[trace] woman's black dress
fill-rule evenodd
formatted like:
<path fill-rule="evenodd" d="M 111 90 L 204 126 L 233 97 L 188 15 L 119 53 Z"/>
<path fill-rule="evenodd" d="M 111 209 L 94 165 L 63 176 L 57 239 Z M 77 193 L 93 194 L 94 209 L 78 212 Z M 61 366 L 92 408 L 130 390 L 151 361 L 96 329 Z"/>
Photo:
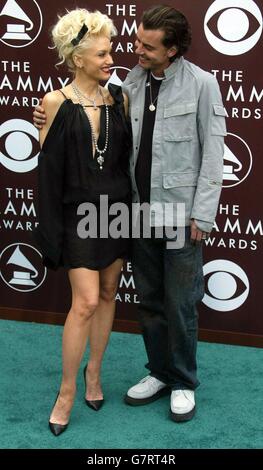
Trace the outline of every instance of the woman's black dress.
<path fill-rule="evenodd" d="M 131 140 L 130 127 L 125 117 L 122 92 L 120 87 L 109 85 L 109 90 L 114 99 L 114 105 L 108 106 L 109 112 L 109 139 L 107 151 L 103 154 L 104 160 L 102 171 L 97 161 L 97 155 L 93 158 L 92 142 L 90 125 L 86 114 L 81 105 L 75 104 L 69 99 L 64 100 L 50 128 L 39 157 L 39 195 L 38 199 L 39 225 L 35 233 L 35 237 L 43 256 L 43 261 L 45 265 L 54 269 L 63 265 L 66 269 L 82 267 L 99 270 L 108 266 L 118 258 L 128 258 L 130 244 L 127 211 L 130 207 L 131 196 L 130 182 L 128 170 L 128 163 Z M 125 218 L 120 223 L 119 228 L 120 238 L 112 237 L 108 230 L 113 219 L 120 215 L 120 211 L 105 218 L 105 210 L 107 213 L 107 200 L 109 209 L 113 203 L 124 203 L 122 214 Z M 103 149 L 105 142 L 106 107 L 101 105 L 100 132 L 98 143 L 99 149 Z M 87 205 L 81 203 L 93 203 L 93 213 Z M 81 233 L 77 231 L 80 220 L 82 229 Z M 102 218 L 101 207 L 103 207 L 104 218 Z M 101 196 L 103 196 L 102 206 L 100 206 Z M 78 207 L 82 215 L 77 215 Z M 96 207 L 96 218 L 93 214 Z"/>

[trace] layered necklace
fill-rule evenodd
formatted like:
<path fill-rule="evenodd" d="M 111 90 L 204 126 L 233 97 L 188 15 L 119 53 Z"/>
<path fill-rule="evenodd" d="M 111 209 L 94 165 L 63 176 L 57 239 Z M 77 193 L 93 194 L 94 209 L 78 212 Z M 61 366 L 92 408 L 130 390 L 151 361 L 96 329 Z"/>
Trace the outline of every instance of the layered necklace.
<path fill-rule="evenodd" d="M 98 110 L 98 106 L 96 105 L 96 101 L 98 97 L 101 93 L 100 94 L 100 90 L 99 86 L 96 94 L 94 98 L 93 99 L 89 97 L 88 96 L 83 94 L 76 86 L 74 82 L 72 83 L 72 87 L 76 95 L 76 91 L 77 89 L 77 93 L 83 98 L 89 101 L 92 105 L 94 110 Z M 75 91 L 74 89 L 75 86 Z"/>
<path fill-rule="evenodd" d="M 109 111 L 108 106 L 105 102 L 103 94 L 99 87 L 94 100 L 88 97 L 81 93 L 81 92 L 76 85 L 74 81 L 71 84 L 73 91 L 86 114 L 90 125 L 92 141 L 94 145 L 96 153 L 100 155 L 96 159 L 99 165 L 100 170 L 104 169 L 103 168 L 104 159 L 103 154 L 107 151 L 109 139 Z M 105 105 L 106 110 L 105 139 L 105 144 L 103 149 L 99 149 L 98 145 L 98 141 L 96 138 L 96 136 L 92 121 L 84 101 L 83 98 L 87 99 L 88 101 L 92 103 L 94 110 L 97 110 L 98 108 L 96 104 L 96 100 L 99 95 L 102 97 L 103 104 Z"/>

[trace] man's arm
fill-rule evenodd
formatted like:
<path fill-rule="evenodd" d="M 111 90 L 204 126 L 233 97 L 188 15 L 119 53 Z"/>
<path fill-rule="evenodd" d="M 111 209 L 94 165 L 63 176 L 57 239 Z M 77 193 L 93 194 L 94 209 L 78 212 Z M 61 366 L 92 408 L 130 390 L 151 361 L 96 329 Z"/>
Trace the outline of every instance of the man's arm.
<path fill-rule="evenodd" d="M 224 136 L 226 135 L 225 118 L 225 112 L 222 101 L 221 95 L 217 81 L 211 74 L 207 74 L 201 88 L 200 93 L 197 119 L 199 140 L 201 145 L 201 165 L 195 197 L 191 215 L 191 219 L 195 221 L 197 228 L 201 231 L 209 233 L 212 229 L 216 214 L 221 191 L 223 174 Z"/>
<path fill-rule="evenodd" d="M 44 107 L 42 105 L 42 99 L 40 99 L 40 101 L 39 105 L 34 108 L 33 115 L 33 122 L 34 126 L 40 130 L 41 130 L 43 126 L 46 122 L 46 116 Z"/>
<path fill-rule="evenodd" d="M 124 106 L 125 112 L 126 117 L 128 117 L 129 105 L 128 98 L 127 94 L 123 93 L 124 102 Z"/>

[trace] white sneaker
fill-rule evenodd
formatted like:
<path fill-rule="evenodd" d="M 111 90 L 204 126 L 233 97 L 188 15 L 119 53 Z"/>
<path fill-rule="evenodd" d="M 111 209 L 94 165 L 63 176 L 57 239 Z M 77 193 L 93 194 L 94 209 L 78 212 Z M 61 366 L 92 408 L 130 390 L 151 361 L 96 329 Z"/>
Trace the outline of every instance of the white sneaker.
<path fill-rule="evenodd" d="M 156 400 L 169 391 L 167 385 L 156 378 L 152 376 L 147 376 L 142 379 L 139 383 L 129 389 L 124 399 L 127 404 L 134 405 L 142 405 L 150 403 Z"/>
<path fill-rule="evenodd" d="M 182 421 L 186 421 L 191 420 L 195 413 L 195 398 L 193 390 L 174 390 L 171 394 L 171 418 L 175 421 L 179 422 Z"/>

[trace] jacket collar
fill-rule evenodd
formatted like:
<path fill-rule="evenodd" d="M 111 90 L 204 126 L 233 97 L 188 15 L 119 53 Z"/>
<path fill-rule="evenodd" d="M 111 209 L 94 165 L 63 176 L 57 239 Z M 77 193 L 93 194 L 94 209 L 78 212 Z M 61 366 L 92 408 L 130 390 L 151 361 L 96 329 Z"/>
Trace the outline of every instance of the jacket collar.
<path fill-rule="evenodd" d="M 179 58 L 174 60 L 176 61 L 172 62 L 170 66 L 164 70 L 164 72 L 166 79 L 168 79 L 174 76 L 182 67 L 184 62 L 184 58 L 182 57 Z"/>
<path fill-rule="evenodd" d="M 179 57 L 181 58 L 176 59 L 169 67 L 164 70 L 165 78 L 168 79 L 174 76 L 176 72 L 180 70 L 182 68 L 184 61 L 184 57 Z M 136 65 L 129 73 L 127 77 L 128 78 L 130 83 L 136 82 L 138 80 L 145 78 L 147 71 L 144 70 L 140 65 Z"/>

